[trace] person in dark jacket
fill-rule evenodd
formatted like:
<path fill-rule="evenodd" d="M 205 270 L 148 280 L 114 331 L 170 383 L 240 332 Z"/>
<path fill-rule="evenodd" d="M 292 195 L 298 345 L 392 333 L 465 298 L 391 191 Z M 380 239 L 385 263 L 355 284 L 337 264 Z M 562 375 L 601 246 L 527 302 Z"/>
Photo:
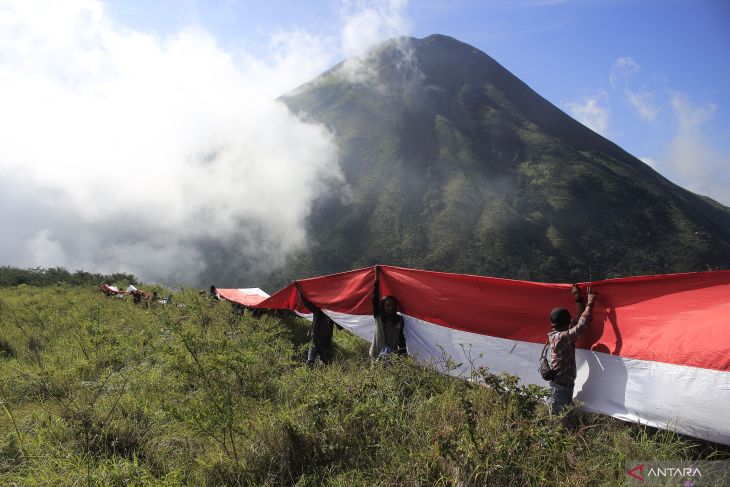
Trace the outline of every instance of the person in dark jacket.
<path fill-rule="evenodd" d="M 406 355 L 406 344 L 404 332 L 404 321 L 402 316 L 397 313 L 397 299 L 393 296 L 385 296 L 380 299 L 379 276 L 380 269 L 376 265 L 373 295 L 373 315 L 375 319 L 375 329 L 369 353 L 371 358 L 376 359 L 387 359 L 391 354 Z"/>
<path fill-rule="evenodd" d="M 307 365 L 313 366 L 318 356 L 324 364 L 330 364 L 333 356 L 333 347 L 332 340 L 334 323 L 321 309 L 306 298 L 297 284 L 297 289 L 299 298 L 302 302 L 313 314 L 312 326 L 310 332 L 311 338 L 311 342 L 307 358 Z"/>
<path fill-rule="evenodd" d="M 579 336 L 586 331 L 591 320 L 591 312 L 598 292 L 590 292 L 585 307 L 579 288 L 574 284 L 572 291 L 576 304 L 576 320 L 572 319 L 568 310 L 561 307 L 554 308 L 549 315 L 553 330 L 548 334 L 548 340 L 551 348 L 550 367 L 557 372 L 554 380 L 549 382 L 551 393 L 548 403 L 550 407 L 550 413 L 554 415 L 558 414 L 571 403 L 574 389 L 574 384 L 576 377 L 575 344 Z"/>

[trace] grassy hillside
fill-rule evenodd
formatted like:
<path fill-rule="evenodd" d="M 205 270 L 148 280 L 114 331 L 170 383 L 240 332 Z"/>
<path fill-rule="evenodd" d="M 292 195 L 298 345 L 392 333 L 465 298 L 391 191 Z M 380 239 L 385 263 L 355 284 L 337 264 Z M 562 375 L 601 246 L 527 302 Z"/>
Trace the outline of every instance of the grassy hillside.
<path fill-rule="evenodd" d="M 0 289 L 0 485 L 49 485 L 536 485 L 557 484 L 573 486 L 619 484 L 625 459 L 704 458 L 727 454 L 678 436 L 591 415 L 578 415 L 570 432 L 548 416 L 540 400 L 543 389 L 518 387 L 513 377 L 495 377 L 482 370 L 474 373 L 486 386 L 451 378 L 406 359 L 387 366 L 368 362 L 365 342 L 344 332 L 335 333 L 336 357 L 333 366 L 308 369 L 304 364 L 307 324 L 300 319 L 233 317 L 227 303 L 209 301 L 190 290 L 174 295 L 178 306 L 147 306 L 103 296 L 93 288 L 58 285 L 45 288 L 23 286 Z"/>

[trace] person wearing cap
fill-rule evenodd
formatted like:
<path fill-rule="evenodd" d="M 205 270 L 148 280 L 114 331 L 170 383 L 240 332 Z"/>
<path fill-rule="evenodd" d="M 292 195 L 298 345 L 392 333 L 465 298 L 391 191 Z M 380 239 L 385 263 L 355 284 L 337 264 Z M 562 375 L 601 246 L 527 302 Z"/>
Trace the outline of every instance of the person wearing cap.
<path fill-rule="evenodd" d="M 380 299 L 379 278 L 379 267 L 376 265 L 373 295 L 373 315 L 375 319 L 375 328 L 369 354 L 372 359 L 388 359 L 390 355 L 395 354 L 402 355 L 406 355 L 406 343 L 404 333 L 404 321 L 402 316 L 397 313 L 397 299 L 393 296 L 385 296 Z"/>
<path fill-rule="evenodd" d="M 553 330 L 548 334 L 548 340 L 551 349 L 550 366 L 556 373 L 554 380 L 549 382 L 551 393 L 548 403 L 550 407 L 550 413 L 554 415 L 558 414 L 571 403 L 574 389 L 574 384 L 576 377 L 575 344 L 579 336 L 586 331 L 590 322 L 593 305 L 598 292 L 589 292 L 587 302 L 584 307 L 580 289 L 574 284 L 571 290 L 576 303 L 576 320 L 572 319 L 568 310 L 561 307 L 554 308 L 549 315 Z"/>

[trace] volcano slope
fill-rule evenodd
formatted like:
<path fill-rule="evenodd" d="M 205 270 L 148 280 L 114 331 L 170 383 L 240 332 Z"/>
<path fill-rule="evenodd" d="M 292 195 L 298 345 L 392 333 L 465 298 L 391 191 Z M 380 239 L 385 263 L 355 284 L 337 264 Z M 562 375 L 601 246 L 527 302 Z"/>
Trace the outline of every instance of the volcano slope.
<path fill-rule="evenodd" d="M 433 35 L 423 39 L 400 38 L 382 43 L 362 58 L 346 60 L 281 99 L 303 118 L 325 124 L 335 135 L 345 176 L 352 193 L 346 196 L 334 193 L 317 201 L 308 222 L 309 243 L 272 280 L 277 286 L 290 279 L 345 270 L 377 263 L 532 280 L 575 281 L 629 275 L 697 271 L 730 266 L 730 208 L 673 184 L 635 157 L 565 114 L 481 51 L 450 37 Z"/>

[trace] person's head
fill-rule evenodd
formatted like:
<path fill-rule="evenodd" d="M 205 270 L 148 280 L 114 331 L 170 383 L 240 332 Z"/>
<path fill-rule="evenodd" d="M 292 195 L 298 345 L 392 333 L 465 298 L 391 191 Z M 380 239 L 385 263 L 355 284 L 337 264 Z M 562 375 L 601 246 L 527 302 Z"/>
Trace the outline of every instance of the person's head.
<path fill-rule="evenodd" d="M 216 287 L 215 285 L 211 285 L 210 288 L 210 294 L 215 294 L 216 292 Z"/>
<path fill-rule="evenodd" d="M 563 331 L 568 329 L 571 321 L 571 316 L 567 309 L 562 307 L 556 307 L 551 311 L 550 316 L 550 320 L 553 328 L 559 331 Z"/>
<path fill-rule="evenodd" d="M 395 315 L 397 312 L 397 302 L 394 296 L 385 296 L 381 301 L 381 308 L 384 315 L 391 316 Z"/>

